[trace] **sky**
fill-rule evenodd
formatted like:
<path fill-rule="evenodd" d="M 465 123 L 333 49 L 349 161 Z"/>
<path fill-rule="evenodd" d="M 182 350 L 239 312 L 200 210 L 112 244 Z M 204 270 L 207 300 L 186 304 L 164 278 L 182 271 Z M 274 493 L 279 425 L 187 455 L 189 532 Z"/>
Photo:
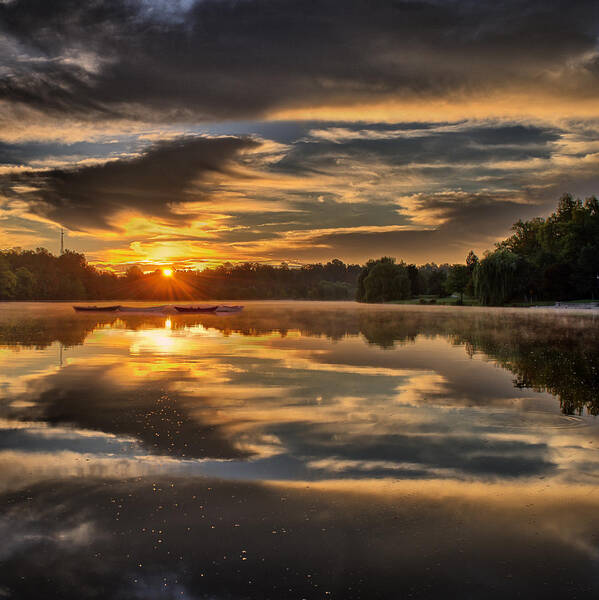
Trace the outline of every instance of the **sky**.
<path fill-rule="evenodd" d="M 515 220 L 549 215 L 564 192 L 583 198 L 599 192 L 599 4 L 594 0 L 431 0 L 427 1 L 299 0 L 0 0 L 0 247 L 60 249 L 60 229 L 64 227 L 67 247 L 84 254 L 97 266 L 120 270 L 131 264 L 196 268 L 231 261 L 302 264 L 337 259 L 358 263 L 387 254 L 409 262 L 462 262 L 471 248 L 480 254 L 507 235 Z"/>

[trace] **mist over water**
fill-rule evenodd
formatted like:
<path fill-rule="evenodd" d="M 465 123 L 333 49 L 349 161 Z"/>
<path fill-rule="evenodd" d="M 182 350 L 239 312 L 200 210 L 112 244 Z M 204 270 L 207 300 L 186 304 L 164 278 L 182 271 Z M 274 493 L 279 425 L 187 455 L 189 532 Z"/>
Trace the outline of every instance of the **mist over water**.
<path fill-rule="evenodd" d="M 599 453 L 599 350 L 597 317 L 527 310 L 357 305 L 353 303 L 250 302 L 241 314 L 224 315 L 75 314 L 70 304 L 7 304 L 0 306 L 0 531 L 5 542 L 0 550 L 0 596 L 19 598 L 204 598 L 595 597 L 599 584 Z"/>

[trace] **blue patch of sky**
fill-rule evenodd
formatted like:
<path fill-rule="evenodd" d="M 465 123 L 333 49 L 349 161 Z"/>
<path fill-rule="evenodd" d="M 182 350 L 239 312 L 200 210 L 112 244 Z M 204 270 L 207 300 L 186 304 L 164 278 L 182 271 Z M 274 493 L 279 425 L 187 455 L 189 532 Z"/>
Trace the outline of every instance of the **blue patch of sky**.
<path fill-rule="evenodd" d="M 471 150 L 477 153 L 484 147 L 489 148 L 508 143 L 513 147 L 503 152 L 512 159 L 521 159 L 530 156 L 549 156 L 548 144 L 558 139 L 559 135 L 556 130 L 516 125 L 493 126 L 483 124 L 479 125 L 462 122 L 452 124 L 459 126 L 460 131 L 433 132 L 436 128 L 445 126 L 449 123 L 363 123 L 336 121 L 231 121 L 188 126 L 175 125 L 118 136 L 112 134 L 94 141 L 82 141 L 71 143 L 48 142 L 0 143 L 0 165 L 29 165 L 40 161 L 57 162 L 63 160 L 110 159 L 142 152 L 163 137 L 168 140 L 177 135 L 241 136 L 255 136 L 288 145 L 309 141 L 316 146 L 334 143 L 310 137 L 310 131 L 340 128 L 352 131 L 365 131 L 380 132 L 428 130 L 440 140 L 460 140 L 464 143 L 475 144 L 479 147 Z M 360 145 L 381 148 L 392 145 L 394 153 L 398 150 L 399 139 L 388 139 L 386 145 L 384 139 L 358 141 L 354 139 L 351 143 L 357 151 Z M 415 140 L 403 139 L 401 143 L 411 153 L 414 149 Z M 520 154 L 515 157 L 516 147 L 520 147 Z"/>

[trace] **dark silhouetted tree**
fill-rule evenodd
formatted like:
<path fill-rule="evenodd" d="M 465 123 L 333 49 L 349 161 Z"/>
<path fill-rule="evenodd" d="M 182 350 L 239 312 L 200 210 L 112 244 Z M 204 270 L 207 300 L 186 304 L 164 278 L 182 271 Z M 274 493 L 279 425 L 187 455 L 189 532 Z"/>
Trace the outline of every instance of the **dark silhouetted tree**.
<path fill-rule="evenodd" d="M 459 300 L 460 304 L 463 303 L 463 296 L 471 278 L 471 274 L 467 265 L 455 264 L 450 267 L 445 284 L 447 292 L 451 294 L 456 293 L 460 295 Z"/>

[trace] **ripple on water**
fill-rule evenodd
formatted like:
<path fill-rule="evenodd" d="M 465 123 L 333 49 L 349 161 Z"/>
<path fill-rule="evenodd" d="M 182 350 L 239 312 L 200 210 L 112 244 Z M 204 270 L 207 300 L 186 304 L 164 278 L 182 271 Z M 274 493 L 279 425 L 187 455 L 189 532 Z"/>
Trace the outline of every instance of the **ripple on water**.
<path fill-rule="evenodd" d="M 491 426 L 499 428 L 546 429 L 572 429 L 584 427 L 588 427 L 589 423 L 581 416 L 559 414 L 542 411 L 528 411 L 521 413 L 509 412 L 494 412 L 491 418 Z"/>

